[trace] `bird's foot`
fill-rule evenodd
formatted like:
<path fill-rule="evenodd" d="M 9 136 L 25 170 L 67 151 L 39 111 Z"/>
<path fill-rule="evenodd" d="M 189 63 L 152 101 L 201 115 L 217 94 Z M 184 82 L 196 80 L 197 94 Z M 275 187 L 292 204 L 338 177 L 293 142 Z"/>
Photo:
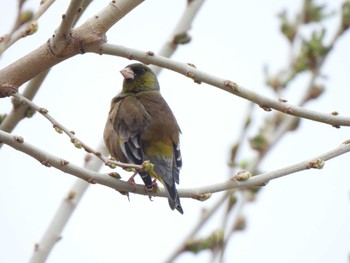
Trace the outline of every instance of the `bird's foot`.
<path fill-rule="evenodd" d="M 147 188 L 149 187 L 145 186 L 144 187 L 146 193 L 150 193 L 153 192 L 154 189 L 152 184 L 152 188 Z M 152 199 L 152 195 L 150 194 L 148 194 L 149 199 L 152 201 L 154 201 Z"/>
<path fill-rule="evenodd" d="M 136 185 L 137 185 L 134 179 L 137 174 L 138 173 L 134 173 L 127 181 L 128 183 L 132 184 L 134 192 L 136 192 Z"/>
<path fill-rule="evenodd" d="M 155 178 L 152 182 L 152 187 L 156 192 L 159 188 L 157 182 L 157 181 Z"/>

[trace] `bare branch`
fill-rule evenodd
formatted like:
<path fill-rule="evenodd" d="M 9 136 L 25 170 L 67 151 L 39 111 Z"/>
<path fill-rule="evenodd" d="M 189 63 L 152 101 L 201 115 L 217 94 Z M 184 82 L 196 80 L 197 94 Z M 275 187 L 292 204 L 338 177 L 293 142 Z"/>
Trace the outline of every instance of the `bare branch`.
<path fill-rule="evenodd" d="M 94 154 L 98 158 L 107 165 L 112 166 L 110 165 L 118 166 L 124 168 L 129 168 L 142 169 L 142 165 L 138 165 L 119 162 L 114 160 L 111 160 L 98 151 L 96 151 L 91 147 L 86 144 L 77 137 L 74 132 L 65 127 L 49 114 L 47 109 L 40 107 L 20 94 L 18 92 L 12 96 L 18 100 L 17 104 L 27 105 L 34 110 L 41 114 L 53 124 L 53 128 L 59 133 L 64 132 L 70 139 L 76 148 L 83 148 L 86 152 Z"/>
<path fill-rule="evenodd" d="M 159 196 L 166 197 L 166 192 L 162 189 L 157 190 L 157 192 L 148 192 L 143 185 L 137 185 L 135 186 L 129 183 L 118 180 L 111 176 L 95 172 L 82 168 L 70 163 L 66 160 L 57 157 L 36 147 L 25 142 L 21 136 L 15 136 L 0 130 L 0 142 L 4 143 L 18 150 L 27 154 L 36 159 L 42 164 L 49 167 L 54 167 L 64 172 L 78 177 L 90 183 L 96 183 L 104 185 L 122 192 L 127 192 L 145 195 Z M 178 192 L 180 197 L 192 198 L 199 200 L 198 196 L 229 190 L 240 189 L 255 186 L 263 186 L 271 180 L 284 176 L 312 168 L 317 169 L 321 169 L 326 161 L 350 151 L 350 140 L 345 142 L 335 149 L 315 157 L 307 161 L 305 161 L 280 169 L 251 177 L 245 181 L 239 181 L 234 177 L 227 181 L 221 183 L 195 188 L 179 189 Z"/>
<path fill-rule="evenodd" d="M 158 54 L 164 57 L 168 57 L 168 58 L 172 56 L 176 50 L 179 44 L 184 44 L 188 43 L 191 39 L 188 32 L 191 28 L 192 23 L 201 6 L 202 6 L 205 0 L 195 0 L 188 2 L 184 12 L 178 22 L 172 33 L 169 38 L 169 39 L 161 48 Z M 158 74 L 161 69 L 160 67 L 152 67 L 152 70 L 156 73 L 154 74 Z"/>
<path fill-rule="evenodd" d="M 187 64 L 174 61 L 170 59 L 134 49 L 118 45 L 114 45 L 106 43 L 102 44 L 100 53 L 105 54 L 119 56 L 140 61 L 146 64 L 153 64 L 174 71 L 192 79 L 199 84 L 203 82 L 221 89 L 235 95 L 255 103 L 266 111 L 270 111 L 274 109 L 283 113 L 331 125 L 335 127 L 346 126 L 350 126 L 350 118 L 336 115 L 320 113 L 315 111 L 289 104 L 286 100 L 276 99 L 272 99 L 245 88 L 229 80 L 220 78 L 203 71 L 196 69 L 193 64 Z"/>
<path fill-rule="evenodd" d="M 26 105 L 19 103 L 13 103 L 13 109 L 0 124 L 0 130 L 11 132 L 16 126 L 23 118 L 28 117 L 28 112 L 30 108 Z M 44 80 L 49 72 L 49 70 L 46 70 L 30 80 L 25 89 L 23 93 L 24 97 L 31 101 L 34 97 L 41 86 Z M 38 11 L 34 17 L 36 19 L 40 17 L 55 0 L 48 0 L 46 1 L 42 1 L 40 7 Z M 93 0 L 85 0 L 82 4 L 83 9 L 76 18 L 74 24 L 77 22 L 81 15 L 91 2 Z M 1 149 L 2 144 L 0 144 Z"/>
<path fill-rule="evenodd" d="M 53 45 L 59 45 L 61 40 L 64 43 L 69 36 L 70 38 L 70 33 L 77 15 L 82 11 L 81 6 L 84 1 L 85 0 L 72 0 L 69 5 L 68 9 L 64 15 L 62 15 L 62 20 L 60 25 L 55 34 L 54 40 L 53 41 Z"/>
<path fill-rule="evenodd" d="M 47 11 L 49 7 L 53 4 L 55 0 L 48 0 L 42 2 L 39 7 L 35 14 L 34 14 L 32 19 L 31 19 L 21 27 L 19 28 L 15 26 L 12 32 L 3 37 L 3 39 L 1 43 L 0 44 L 0 55 L 20 39 L 27 36 L 32 34 L 35 33 L 36 28 L 34 27 L 37 27 L 37 21 L 41 16 L 41 15 Z M 19 19 L 17 17 L 17 25 Z M 23 4 L 24 0 L 20 3 Z M 20 16 L 20 13 L 17 15 Z"/>
<path fill-rule="evenodd" d="M 191 231 L 183 240 L 180 244 L 165 261 L 165 262 L 169 263 L 174 262 L 174 261 L 184 250 L 185 245 L 187 241 L 193 239 L 194 237 L 199 231 L 217 211 L 225 202 L 224 201 L 230 196 L 231 192 L 232 191 L 226 191 L 220 199 L 213 205 L 203 213 L 203 214 Z"/>
<path fill-rule="evenodd" d="M 38 148 L 24 141 L 24 139 L 20 136 L 15 136 L 5 132 L 0 131 L 0 142 L 7 144 L 19 151 L 23 152 L 31 156 L 36 159 L 42 164 L 48 167 L 54 167 L 66 173 L 72 174 L 77 177 L 90 183 L 99 183 L 103 185 L 109 185 L 112 189 L 114 184 L 119 191 L 126 192 L 133 192 L 134 188 L 132 184 L 124 182 L 106 174 L 102 174 L 82 168 L 76 165 L 70 163 L 66 160 L 53 155 Z M 144 186 L 140 185 L 134 189 L 138 192 L 144 192 L 145 196 L 150 194 L 146 192 Z M 165 195 L 165 191 L 161 191 Z"/>
<path fill-rule="evenodd" d="M 140 4 L 142 0 L 123 1 L 112 0 L 103 10 L 93 17 L 89 19 L 81 26 L 71 31 L 71 37 L 66 39 L 65 45 L 60 45 L 58 46 L 52 45 L 52 38 L 46 43 L 30 53 L 16 61 L 0 71 L 0 97 L 10 96 L 15 93 L 22 84 L 31 79 L 40 73 L 65 60 L 71 57 L 85 52 L 90 49 L 99 50 L 99 46 L 106 41 L 105 33 L 116 23 L 134 8 Z M 17 73 L 21 71 L 21 75 Z"/>
<path fill-rule="evenodd" d="M 34 20 L 38 20 L 47 10 L 55 1 L 56 0 L 44 0 L 46 1 L 41 1 L 40 5 L 37 11 L 34 16 Z"/>
<path fill-rule="evenodd" d="M 27 114 L 30 107 L 26 104 L 17 103 L 13 102 L 14 105 L 12 110 L 1 123 L 0 126 L 0 130 L 7 131 L 5 132 L 10 132 L 15 128 L 19 121 L 25 118 Z M 23 91 L 23 96 L 31 100 L 35 97 L 34 96 L 44 80 L 48 73 L 48 71 L 45 71 L 38 75 L 29 82 L 24 92 Z M 2 145 L 3 144 L 0 144 L 0 149 Z"/>
<path fill-rule="evenodd" d="M 62 202 L 48 227 L 44 235 L 39 243 L 35 245 L 36 250 L 34 252 L 31 259 L 31 262 L 45 261 L 50 252 L 53 248 L 57 241 L 57 239 L 61 234 L 65 225 L 67 224 L 75 208 L 79 203 L 80 199 L 86 190 L 88 189 L 89 183 L 86 182 L 78 179 L 73 186 L 69 191 L 69 193 L 74 193 L 73 197 L 67 200 L 69 198 L 64 198 Z M 86 161 L 84 167 L 90 169 L 88 170 L 97 171 L 101 168 L 101 163 L 98 158 L 85 158 L 90 160 Z M 197 2 L 202 2 L 205 0 L 196 0 L 186 8 L 186 18 L 187 23 L 179 23 L 186 27 L 186 32 L 189 28 L 190 23 L 194 17 L 187 17 L 190 15 L 194 16 L 196 12 L 189 13 L 187 10 L 191 8 L 192 9 L 195 7 Z M 100 142 L 96 152 L 98 152 L 102 155 L 108 155 L 107 151 L 103 142 Z M 185 31 L 185 28 L 183 29 L 178 25 L 176 30 L 173 31 L 177 33 L 181 31 Z M 169 56 L 173 54 L 171 53 L 165 54 L 163 50 L 158 53 L 164 56 Z M 157 74 L 161 68 L 156 68 L 158 69 L 153 69 Z M 184 20 L 183 16 L 180 20 Z"/>

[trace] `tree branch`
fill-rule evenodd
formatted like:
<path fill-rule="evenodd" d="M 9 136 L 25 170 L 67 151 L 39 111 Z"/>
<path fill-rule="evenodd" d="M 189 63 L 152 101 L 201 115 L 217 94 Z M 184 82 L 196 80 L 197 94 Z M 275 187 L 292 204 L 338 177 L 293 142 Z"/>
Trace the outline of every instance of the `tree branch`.
<path fill-rule="evenodd" d="M 102 44 L 98 53 L 119 56 L 140 61 L 146 64 L 153 64 L 174 71 L 192 79 L 199 84 L 203 82 L 221 89 L 235 95 L 255 103 L 266 111 L 270 111 L 274 109 L 283 113 L 331 125 L 335 127 L 346 126 L 350 126 L 350 117 L 344 117 L 331 113 L 327 114 L 321 113 L 287 103 L 287 101 L 283 99 L 272 99 L 245 88 L 229 80 L 220 78 L 203 71 L 196 69 L 194 65 L 182 63 L 163 57 L 155 55 L 152 51 L 145 52 L 122 46 L 105 43 Z M 88 50 L 92 52 L 96 52 L 96 50 Z"/>
<path fill-rule="evenodd" d="M 195 236 L 199 231 L 208 221 L 217 211 L 225 202 L 226 199 L 230 196 L 231 192 L 232 191 L 226 191 L 221 197 L 220 199 L 216 201 L 214 205 L 213 205 L 208 209 L 206 209 L 200 218 L 191 231 L 183 240 L 180 244 L 169 256 L 164 262 L 169 263 L 174 262 L 174 261 L 184 250 L 185 246 L 187 242 L 195 237 Z"/>
<path fill-rule="evenodd" d="M 71 0 L 71 1 L 65 14 L 63 15 L 62 16 L 62 20 L 60 25 L 56 32 L 54 37 L 53 40 L 53 45 L 59 45 L 61 40 L 64 43 L 69 36 L 70 38 L 70 34 L 75 20 L 77 16 L 82 10 L 81 11 L 81 6 L 84 1 L 85 0 Z"/>
<path fill-rule="evenodd" d="M 72 30 L 70 35 L 66 37 L 65 44 L 55 45 L 53 41 L 54 37 L 38 48 L 25 56 L 19 59 L 0 71 L 0 98 L 12 95 L 17 92 L 19 87 L 24 83 L 42 72 L 63 61 L 75 55 L 83 53 L 89 49 L 99 50 L 100 45 L 106 41 L 105 33 L 116 23 L 134 8 L 140 4 L 144 0 L 113 0 L 101 11 L 93 17 L 87 20 L 84 24 L 77 28 Z"/>
<path fill-rule="evenodd" d="M 143 195 L 159 196 L 166 197 L 165 189 L 159 189 L 155 192 L 148 192 L 143 185 L 134 185 L 117 179 L 111 175 L 97 173 L 77 166 L 68 162 L 68 161 L 53 155 L 38 148 L 24 141 L 22 137 L 12 135 L 6 132 L 0 131 L 0 142 L 4 143 L 19 151 L 23 152 L 38 160 L 42 164 L 48 167 L 54 167 L 66 173 L 73 175 L 90 183 L 96 183 L 107 186 L 123 193 L 128 192 Z M 184 188 L 178 190 L 180 197 L 193 198 L 199 200 L 206 200 L 213 193 L 235 189 L 240 189 L 255 186 L 260 186 L 264 185 L 271 180 L 284 176 L 312 168 L 321 169 L 326 161 L 350 151 L 350 140 L 345 142 L 338 147 L 330 151 L 315 157 L 308 161 L 304 161 L 284 168 L 254 176 L 245 181 L 238 181 L 236 176 L 227 181 L 220 183 L 201 187 L 184 189 Z"/>
<path fill-rule="evenodd" d="M 195 0 L 191 1 L 188 1 L 188 3 L 183 14 L 182 15 L 169 38 L 169 40 L 163 45 L 158 53 L 158 55 L 169 58 L 173 55 L 177 48 L 179 44 L 186 44 L 190 42 L 191 38 L 188 31 L 190 30 L 192 23 L 198 12 L 205 0 Z M 156 75 L 158 74 L 161 69 L 160 67 L 153 67 L 152 69 Z"/>
<path fill-rule="evenodd" d="M 11 111 L 1 123 L 0 126 L 0 130 L 6 131 L 7 132 L 11 132 L 21 120 L 25 118 L 30 107 L 26 104 L 18 103 L 16 104 L 13 100 L 13 107 Z M 31 80 L 28 84 L 26 88 L 23 93 L 23 96 L 29 100 L 32 100 L 43 82 L 47 75 L 49 71 L 44 71 Z M 3 144 L 0 144 L 0 149 L 2 145 Z"/>
<path fill-rule="evenodd" d="M 38 160 L 42 164 L 48 167 L 54 167 L 60 170 L 65 173 L 68 173 L 88 182 L 93 184 L 97 183 L 108 186 L 114 189 L 114 185 L 118 191 L 127 192 L 133 192 L 133 185 L 116 179 L 116 178 L 108 175 L 99 173 L 82 168 L 76 165 L 70 163 L 66 160 L 58 157 L 38 148 L 37 147 L 26 142 L 24 140 L 21 136 L 15 136 L 5 132 L 0 131 L 0 142 L 4 143 L 12 147 L 17 150 L 25 153 Z M 144 186 L 138 185 L 136 188 L 136 192 L 143 192 L 148 195 L 145 191 Z M 165 195 L 165 191 L 161 191 Z"/>
<path fill-rule="evenodd" d="M 7 132 L 11 132 L 16 126 L 23 118 L 28 117 L 28 112 L 30 108 L 27 104 L 17 103 L 13 102 L 13 106 L 12 110 L 0 124 L 0 129 Z M 29 100 L 32 101 L 50 70 L 49 69 L 37 75 L 32 79 L 28 83 L 22 95 Z M 39 17 L 53 2 L 52 0 L 48 0 L 41 3 L 40 7 L 36 14 L 34 18 Z M 83 14 L 84 10 L 88 7 L 92 0 L 84 0 L 82 4 L 83 9 L 76 18 L 73 24 L 74 26 L 79 19 L 81 14 Z M 1 149 L 2 144 L 0 144 Z"/>
<path fill-rule="evenodd" d="M 17 93 L 12 96 L 17 100 L 17 103 L 21 105 L 26 105 L 43 115 L 47 119 L 52 123 L 54 129 L 59 133 L 64 132 L 70 139 L 76 148 L 82 148 L 88 153 L 92 153 L 104 163 L 110 166 L 118 166 L 124 168 L 133 168 L 139 170 L 143 168 L 142 165 L 131 164 L 119 162 L 114 160 L 112 160 L 107 157 L 100 152 L 95 150 L 79 139 L 75 134 L 75 132 L 70 130 L 64 126 L 49 114 L 47 109 L 40 107 L 20 94 Z"/>
<path fill-rule="evenodd" d="M 44 262 L 56 243 L 62 232 L 64 227 L 68 222 L 76 206 L 78 205 L 81 198 L 84 193 L 88 188 L 89 184 L 85 181 L 77 179 L 73 186 L 69 191 L 68 196 L 63 199 L 53 218 L 39 243 L 35 245 L 35 249 L 30 262 Z M 194 10 L 200 6 L 196 3 L 201 3 L 205 0 L 194 0 L 188 5 L 183 16 L 181 18 L 179 23 L 174 32 L 186 32 L 190 27 L 196 13 Z M 93 171 L 97 171 L 101 168 L 101 163 L 98 158 L 87 158 L 83 167 Z M 103 142 L 101 141 L 95 152 L 99 152 L 103 156 L 108 154 Z M 171 56 L 173 52 L 166 53 L 162 48 L 159 54 L 163 56 Z M 156 74 L 161 70 L 161 68 L 153 69 Z M 192 12 L 188 12 L 188 8 L 192 10 Z M 180 24 L 185 28 L 180 28 Z M 186 23 L 182 22 L 185 18 Z M 20 105 L 24 107 L 21 103 Z"/>
<path fill-rule="evenodd" d="M 16 24 L 13 29 L 11 33 L 6 35 L 2 37 L 3 39 L 0 43 L 0 56 L 12 45 L 18 41 L 20 39 L 32 34 L 36 32 L 37 26 L 37 21 L 41 16 L 44 12 L 45 13 L 55 0 L 48 0 L 46 1 L 42 1 L 38 9 L 31 19 L 24 24 L 19 24 L 20 19 L 19 18 L 20 15 L 22 10 L 19 10 L 19 11 Z M 23 1 L 21 4 L 25 3 Z M 17 27 L 20 26 L 20 28 Z"/>

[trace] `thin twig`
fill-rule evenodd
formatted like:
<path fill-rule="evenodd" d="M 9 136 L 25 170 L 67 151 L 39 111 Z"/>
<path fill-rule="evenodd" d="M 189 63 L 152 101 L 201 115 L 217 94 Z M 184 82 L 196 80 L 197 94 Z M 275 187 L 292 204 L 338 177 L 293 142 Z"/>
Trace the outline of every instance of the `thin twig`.
<path fill-rule="evenodd" d="M 60 25 L 56 32 L 55 36 L 53 39 L 53 45 L 59 45 L 60 41 L 66 42 L 66 39 L 70 37 L 72 26 L 73 28 L 74 21 L 76 21 L 76 17 L 82 10 L 81 6 L 84 1 L 85 0 L 71 0 L 66 12 L 63 16 L 62 14 L 62 20 Z"/>
<path fill-rule="evenodd" d="M 11 132 L 16 126 L 19 122 L 25 118 L 30 107 L 27 105 L 22 104 L 13 102 L 13 107 L 11 111 L 1 123 L 0 126 L 0 130 L 6 131 L 7 132 Z M 32 100 L 43 82 L 47 75 L 49 71 L 47 70 L 38 75 L 33 79 L 29 82 L 24 91 L 22 96 L 30 100 Z M 0 144 L 0 149 L 2 145 L 3 144 Z"/>
<path fill-rule="evenodd" d="M 20 39 L 27 36 L 34 32 L 29 28 L 35 26 L 35 24 L 42 14 L 44 14 L 48 9 L 55 1 L 56 0 L 48 0 L 43 2 L 43 4 L 41 4 L 31 20 L 26 23 L 19 28 L 13 28 L 17 30 L 12 30 L 12 32 L 4 37 L 4 39 L 0 44 L 0 55 Z"/>
<path fill-rule="evenodd" d="M 56 0 L 44 0 L 46 1 L 41 1 L 41 3 L 37 11 L 34 15 L 33 19 L 36 20 L 38 20 L 47 10 L 55 1 Z"/>
<path fill-rule="evenodd" d="M 0 125 L 0 129 L 7 132 L 11 132 L 22 119 L 26 117 L 28 109 L 28 105 L 20 104 L 13 103 L 13 107 L 11 111 L 1 123 Z M 29 81 L 25 89 L 22 94 L 26 98 L 32 101 L 34 97 L 38 91 L 50 70 L 48 69 L 38 75 Z M 55 0 L 42 1 L 42 2 L 37 12 L 34 16 L 34 19 L 38 19 L 48 8 Z M 78 20 L 80 16 L 85 10 L 91 2 L 93 0 L 85 0 L 82 5 L 83 10 L 79 14 L 73 25 L 75 25 Z M 1 149 L 2 144 L 0 144 Z"/>
<path fill-rule="evenodd" d="M 17 99 L 20 104 L 25 104 L 41 114 L 52 123 L 53 127 L 56 131 L 60 133 L 64 132 L 70 139 L 73 144 L 78 148 L 82 148 L 88 153 L 92 153 L 104 163 L 107 165 L 115 165 L 124 168 L 133 168 L 138 170 L 142 169 L 142 165 L 138 165 L 119 162 L 111 159 L 105 156 L 100 152 L 95 150 L 82 141 L 76 136 L 74 131 L 72 131 L 64 126 L 49 114 L 47 109 L 39 106 L 34 103 L 26 98 L 22 94 L 17 93 L 12 96 Z"/>
<path fill-rule="evenodd" d="M 189 1 L 182 15 L 169 38 L 164 44 L 161 48 L 158 54 L 164 57 L 168 57 L 168 58 L 172 56 L 176 50 L 179 44 L 187 44 L 190 40 L 189 32 L 188 32 L 191 28 L 192 23 L 198 12 L 203 4 L 205 0 L 192 0 L 194 1 Z M 162 68 L 160 67 L 152 67 L 152 69 L 156 75 L 159 73 Z"/>
<path fill-rule="evenodd" d="M 185 244 L 190 240 L 194 238 L 194 237 L 198 232 L 208 221 L 211 218 L 224 202 L 230 194 L 228 190 L 222 196 L 221 198 L 217 200 L 218 201 L 203 213 L 203 214 L 191 231 L 183 240 L 180 244 L 173 252 L 165 261 L 165 262 L 170 263 L 172 262 L 183 252 Z"/>
<path fill-rule="evenodd" d="M 238 222 L 242 216 L 242 211 L 246 203 L 248 202 L 247 193 L 246 191 L 242 190 L 243 191 L 238 191 L 238 195 L 237 202 L 235 205 L 233 210 L 228 213 L 225 214 L 224 218 L 226 218 L 228 223 L 229 222 L 230 222 L 230 228 L 225 230 L 227 228 L 227 224 L 225 224 L 223 228 L 224 232 L 224 239 L 219 251 L 216 251 L 216 256 L 214 253 L 214 259 L 218 257 L 218 262 L 224 262 L 223 259 L 228 243 L 232 237 L 233 234 L 235 233 Z M 229 217 L 230 213 L 231 215 L 230 221 L 229 221 Z"/>

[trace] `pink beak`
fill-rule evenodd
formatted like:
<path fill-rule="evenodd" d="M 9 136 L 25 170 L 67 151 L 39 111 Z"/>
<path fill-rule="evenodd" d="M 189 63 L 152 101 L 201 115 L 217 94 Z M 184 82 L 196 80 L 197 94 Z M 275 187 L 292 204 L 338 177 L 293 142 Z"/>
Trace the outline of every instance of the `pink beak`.
<path fill-rule="evenodd" d="M 128 67 L 125 68 L 120 71 L 120 72 L 124 78 L 125 79 L 134 79 L 135 75 L 133 71 L 133 70 Z"/>

